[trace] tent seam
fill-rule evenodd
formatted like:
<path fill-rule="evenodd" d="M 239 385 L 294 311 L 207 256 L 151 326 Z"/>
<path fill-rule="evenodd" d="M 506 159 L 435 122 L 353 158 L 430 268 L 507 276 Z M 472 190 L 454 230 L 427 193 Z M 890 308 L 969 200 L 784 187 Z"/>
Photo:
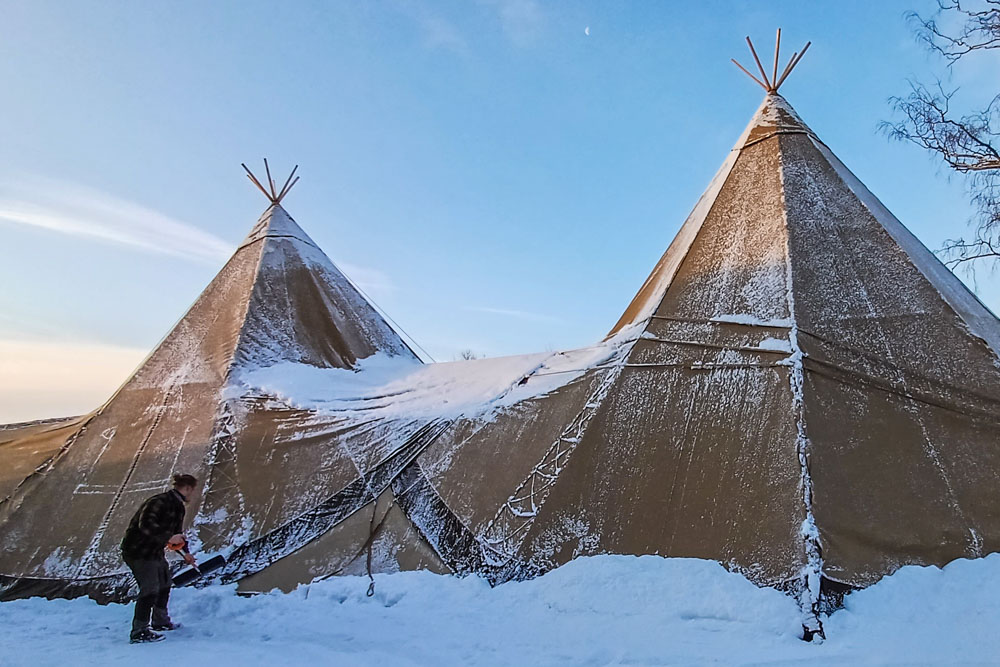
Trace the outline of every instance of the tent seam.
<path fill-rule="evenodd" d="M 805 515 L 799 533 L 802 540 L 806 562 L 802 569 L 799 601 L 803 616 L 803 629 L 809 638 L 815 633 L 823 635 L 823 627 L 818 615 L 823 565 L 821 541 L 813 510 L 813 482 L 809 463 L 810 443 L 807 433 L 804 404 L 804 386 L 803 353 L 798 340 L 798 326 L 794 296 L 790 229 L 787 212 L 787 200 L 785 186 L 785 167 L 781 142 L 778 141 L 778 169 L 781 204 L 780 208 L 785 238 L 786 299 L 791 325 L 789 329 L 789 342 L 792 352 L 788 360 L 790 386 L 796 423 L 796 453 L 800 468 L 800 482 L 803 507 Z"/>

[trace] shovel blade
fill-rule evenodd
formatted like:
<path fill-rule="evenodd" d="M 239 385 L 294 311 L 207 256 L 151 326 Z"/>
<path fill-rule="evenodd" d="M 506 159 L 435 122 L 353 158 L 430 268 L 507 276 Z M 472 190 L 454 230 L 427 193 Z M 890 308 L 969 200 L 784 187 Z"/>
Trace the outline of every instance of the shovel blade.
<path fill-rule="evenodd" d="M 227 563 L 223 556 L 218 555 L 200 564 L 186 568 L 178 573 L 173 579 L 173 583 L 174 587 L 180 587 L 188 585 L 194 582 L 204 575 L 212 572 L 222 567 Z"/>

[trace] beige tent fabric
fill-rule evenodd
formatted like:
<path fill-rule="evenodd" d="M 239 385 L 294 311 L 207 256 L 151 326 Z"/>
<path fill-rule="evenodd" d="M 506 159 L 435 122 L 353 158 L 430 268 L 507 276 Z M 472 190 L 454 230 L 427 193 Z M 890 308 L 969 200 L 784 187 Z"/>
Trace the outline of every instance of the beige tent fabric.
<path fill-rule="evenodd" d="M 0 499 L 8 499 L 31 475 L 40 474 L 52 463 L 70 436 L 76 432 L 86 417 L 74 417 L 0 426 Z"/>
<path fill-rule="evenodd" d="M 44 474 L 0 477 L 10 497 L 0 504 L 0 597 L 89 594 L 116 600 L 128 587 L 114 546 L 133 507 L 177 469 L 196 471 L 206 482 L 192 509 L 191 537 L 203 553 L 224 553 L 229 563 L 213 580 L 238 583 L 243 592 L 291 588 L 319 577 L 365 572 L 370 548 L 375 571 L 417 568 L 484 575 L 494 582 L 532 576 L 582 555 L 615 553 L 715 559 L 759 582 L 797 592 L 808 609 L 823 591 L 866 586 L 907 563 L 939 564 L 1000 549 L 1000 507 L 993 486 L 1000 473 L 1000 322 L 908 232 L 807 127 L 783 98 L 769 94 L 669 248 L 604 341 L 584 350 L 423 366 L 280 207 L 272 207 L 192 310 L 113 399 L 85 421 L 0 441 L 21 475 L 59 452 Z M 46 523 L 56 498 L 66 514 Z M 40 436 L 46 442 L 35 451 L 25 443 Z"/>
<path fill-rule="evenodd" d="M 386 489 L 379 497 L 377 502 L 370 503 L 290 555 L 240 580 L 238 590 L 242 592 L 264 592 L 277 589 L 287 592 L 302 584 L 336 575 L 363 575 L 367 572 L 368 544 L 371 539 L 372 571 L 385 571 L 425 569 L 442 574 L 451 572 L 437 554 L 425 541 L 401 509 L 391 490 Z"/>

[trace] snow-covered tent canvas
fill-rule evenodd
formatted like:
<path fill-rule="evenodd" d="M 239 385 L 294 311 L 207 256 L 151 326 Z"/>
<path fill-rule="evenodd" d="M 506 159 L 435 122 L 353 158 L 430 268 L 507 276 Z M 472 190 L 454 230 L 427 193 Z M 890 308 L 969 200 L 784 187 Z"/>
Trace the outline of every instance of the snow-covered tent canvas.
<path fill-rule="evenodd" d="M 238 581 L 242 591 L 264 591 L 343 573 L 417 568 L 484 575 L 495 582 L 528 577 L 591 553 L 650 554 L 718 560 L 761 585 L 794 591 L 812 612 L 820 594 L 867 586 L 907 563 L 939 564 L 1000 550 L 1000 321 L 883 206 L 799 117 L 773 86 L 669 248 L 606 338 L 589 349 L 423 366 L 279 207 L 273 207 L 181 324 L 105 408 L 82 420 L 1 431 L 0 580 L 5 598 L 41 593 L 121 595 L 127 580 L 114 546 L 133 505 L 181 468 L 208 479 L 191 528 L 203 551 L 226 553 L 229 563 L 215 581 Z"/>

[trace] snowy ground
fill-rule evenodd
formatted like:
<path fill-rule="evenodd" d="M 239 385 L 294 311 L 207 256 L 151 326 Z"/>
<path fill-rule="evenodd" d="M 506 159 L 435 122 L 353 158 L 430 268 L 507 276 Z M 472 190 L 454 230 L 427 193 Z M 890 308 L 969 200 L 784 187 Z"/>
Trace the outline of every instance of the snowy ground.
<path fill-rule="evenodd" d="M 117 605 L 102 607 L 88 600 L 29 600 L 0 604 L 0 665 L 135 664 L 139 661 L 209 665 L 461 665 L 774 664 L 1000 664 L 1000 553 L 978 561 L 957 561 L 942 569 L 907 567 L 872 588 L 848 596 L 845 608 L 825 620 L 828 640 L 821 645 L 800 642 L 797 608 L 792 600 L 774 590 L 760 589 L 711 561 L 613 556 L 580 559 L 537 580 L 504 585 L 492 590 L 482 579 L 445 577 L 424 572 L 378 576 L 376 596 L 366 599 L 366 578 L 338 578 L 304 587 L 293 593 L 240 598 L 228 587 L 175 591 L 171 612 L 187 625 L 155 645 L 129 645 L 126 640 L 132 607 Z"/>

